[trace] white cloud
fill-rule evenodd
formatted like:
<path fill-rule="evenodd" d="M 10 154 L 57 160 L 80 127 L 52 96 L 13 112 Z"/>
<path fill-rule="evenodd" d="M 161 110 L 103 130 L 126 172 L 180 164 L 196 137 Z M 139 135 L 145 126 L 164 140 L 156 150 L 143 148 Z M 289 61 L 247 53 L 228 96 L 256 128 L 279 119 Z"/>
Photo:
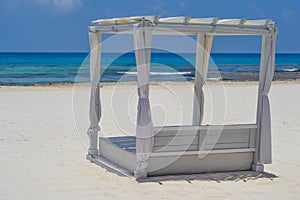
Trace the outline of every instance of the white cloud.
<path fill-rule="evenodd" d="M 82 1 L 80 0 L 53 0 L 53 4 L 56 6 L 63 8 L 71 8 L 75 6 L 78 6 L 82 4 Z M 45 0 L 41 0 L 43 1 Z"/>
<path fill-rule="evenodd" d="M 51 5 L 63 11 L 70 11 L 75 8 L 81 5 L 82 5 L 82 0 L 34 0 L 35 3 L 46 5 Z"/>

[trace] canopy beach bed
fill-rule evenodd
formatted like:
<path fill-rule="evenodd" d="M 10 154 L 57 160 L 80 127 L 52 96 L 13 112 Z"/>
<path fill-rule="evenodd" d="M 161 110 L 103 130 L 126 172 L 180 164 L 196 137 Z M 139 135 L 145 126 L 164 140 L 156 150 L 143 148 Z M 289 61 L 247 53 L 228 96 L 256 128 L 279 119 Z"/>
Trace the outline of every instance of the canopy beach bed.
<path fill-rule="evenodd" d="M 199 18 L 183 17 L 161 18 L 157 16 L 136 17 L 94 20 L 89 27 L 90 57 L 91 92 L 90 101 L 90 125 L 88 131 L 90 145 L 87 156 L 90 161 L 120 172 L 133 175 L 137 178 L 159 175 L 196 173 L 241 170 L 252 170 L 258 172 L 264 172 L 263 164 L 268 164 L 272 162 L 271 153 L 271 121 L 268 94 L 274 73 L 275 45 L 277 30 L 273 21 L 267 20 L 225 19 L 221 20 L 217 18 Z M 213 37 L 219 35 L 257 35 L 262 36 L 262 42 L 257 109 L 257 118 L 255 124 L 211 125 L 202 125 L 204 102 L 203 86 L 207 73 L 209 60 Z M 194 94 L 193 120 L 190 126 L 176 126 L 154 127 L 152 122 L 149 98 L 149 87 L 151 44 L 151 34 L 177 34 L 196 35 L 197 39 Z M 133 34 L 138 78 L 138 106 L 136 128 L 136 136 L 108 137 L 99 137 L 101 112 L 100 90 L 99 83 L 100 79 L 101 43 L 102 34 Z"/>

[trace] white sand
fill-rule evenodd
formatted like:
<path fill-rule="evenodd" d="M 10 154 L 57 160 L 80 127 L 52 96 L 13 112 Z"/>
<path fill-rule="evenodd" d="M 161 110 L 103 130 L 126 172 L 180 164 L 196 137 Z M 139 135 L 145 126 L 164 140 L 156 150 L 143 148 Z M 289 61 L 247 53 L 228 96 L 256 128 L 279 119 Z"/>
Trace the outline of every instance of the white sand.
<path fill-rule="evenodd" d="M 1 102 L 0 109 L 0 199 L 140 199 L 201 199 L 202 197 L 216 199 L 300 199 L 300 122 L 300 84 L 298 80 L 287 82 L 274 82 L 270 93 L 273 125 L 273 164 L 265 166 L 266 171 L 272 175 L 259 176 L 248 173 L 229 173 L 179 177 L 181 180 L 137 183 L 134 178 L 121 177 L 85 160 L 87 137 L 85 133 L 88 125 L 88 112 L 89 89 L 84 86 L 76 87 L 73 96 L 73 88 L 69 86 L 57 86 L 13 87 L 1 86 L 0 91 Z M 251 123 L 255 122 L 256 97 L 257 86 L 253 83 L 226 83 L 225 89 L 227 97 L 225 101 L 215 87 L 211 87 L 211 92 L 218 92 L 217 101 L 212 104 L 211 99 L 207 98 L 205 123 L 217 123 L 223 120 L 227 123 Z M 103 112 L 102 129 L 105 135 L 122 134 L 122 129 L 127 134 L 134 134 L 134 125 L 136 106 L 135 84 L 124 84 L 115 91 L 113 85 L 105 85 L 102 89 Z M 151 102 L 153 106 L 153 116 L 155 124 L 188 124 L 191 119 L 192 97 L 192 87 L 187 84 L 178 84 L 164 83 L 164 86 L 151 86 Z M 226 115 L 222 117 L 221 109 L 226 105 Z M 77 123 L 78 135 L 73 120 L 73 112 Z M 109 101 L 114 90 L 114 101 Z M 169 87 L 170 89 L 163 92 L 163 87 Z M 209 112 L 213 107 L 214 113 Z M 212 120 L 212 116 L 218 116 Z M 111 111 L 118 108 L 116 112 Z"/>

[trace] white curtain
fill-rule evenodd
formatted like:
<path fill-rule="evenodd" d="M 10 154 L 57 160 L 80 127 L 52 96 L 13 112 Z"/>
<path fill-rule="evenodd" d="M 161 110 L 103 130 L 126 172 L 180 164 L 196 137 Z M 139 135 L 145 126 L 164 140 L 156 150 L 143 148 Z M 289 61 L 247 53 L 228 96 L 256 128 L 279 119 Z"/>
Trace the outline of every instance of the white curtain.
<path fill-rule="evenodd" d="M 134 44 L 136 60 L 138 79 L 138 103 L 136 135 L 136 154 L 137 158 L 136 173 L 145 173 L 147 167 L 149 155 L 152 151 L 153 145 L 153 127 L 149 99 L 149 90 L 150 68 L 151 44 L 152 33 L 145 28 L 138 28 L 138 24 L 134 28 Z"/>
<path fill-rule="evenodd" d="M 260 101 L 259 105 L 261 106 L 259 110 L 258 117 L 259 117 L 258 121 L 260 121 L 260 125 L 258 128 L 258 133 L 259 139 L 258 158 L 257 162 L 261 164 L 268 164 L 272 162 L 272 158 L 271 133 L 271 121 L 270 108 L 268 94 L 270 90 L 272 80 L 274 75 L 275 61 L 275 53 L 276 33 L 271 35 L 267 35 L 263 36 L 262 43 L 263 44 L 262 51 L 262 58 L 260 70 L 260 84 L 259 91 Z"/>
<path fill-rule="evenodd" d="M 195 80 L 194 97 L 193 119 L 193 125 L 201 125 L 203 119 L 204 111 L 204 97 L 203 86 L 205 82 L 206 76 L 207 78 L 208 65 L 212 46 L 213 36 L 202 33 L 198 33 L 197 36 L 196 58 Z"/>
<path fill-rule="evenodd" d="M 101 115 L 101 111 L 100 90 L 99 86 L 100 76 L 100 66 L 101 60 L 100 62 L 101 56 L 100 58 L 101 48 L 101 33 L 98 33 L 94 31 L 89 31 L 90 53 L 90 75 L 91 83 L 90 106 L 89 115 L 90 121 L 90 125 L 88 130 L 88 134 L 90 141 L 90 145 L 88 154 L 93 156 L 98 155 L 97 145 L 98 141 L 98 133 L 100 129 L 99 123 Z"/>

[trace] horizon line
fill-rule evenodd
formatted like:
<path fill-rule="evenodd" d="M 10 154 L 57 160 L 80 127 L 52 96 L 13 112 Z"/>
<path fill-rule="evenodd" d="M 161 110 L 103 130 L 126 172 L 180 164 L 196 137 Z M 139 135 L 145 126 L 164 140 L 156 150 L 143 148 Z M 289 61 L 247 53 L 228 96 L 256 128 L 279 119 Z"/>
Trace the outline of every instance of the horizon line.
<path fill-rule="evenodd" d="M 79 53 L 89 53 L 89 51 L 0 51 L 0 53 Z M 211 52 L 211 54 L 260 54 L 260 52 Z M 276 54 L 300 54 L 300 51 L 295 51 L 297 52 L 276 52 Z M 121 54 L 129 53 L 133 53 L 133 51 L 129 52 L 119 52 L 110 51 L 106 52 L 101 52 L 104 53 L 123 53 Z M 182 54 L 194 54 L 197 52 L 177 52 L 175 53 Z M 170 52 L 154 51 L 150 52 L 153 53 L 173 53 L 175 52 Z"/>

